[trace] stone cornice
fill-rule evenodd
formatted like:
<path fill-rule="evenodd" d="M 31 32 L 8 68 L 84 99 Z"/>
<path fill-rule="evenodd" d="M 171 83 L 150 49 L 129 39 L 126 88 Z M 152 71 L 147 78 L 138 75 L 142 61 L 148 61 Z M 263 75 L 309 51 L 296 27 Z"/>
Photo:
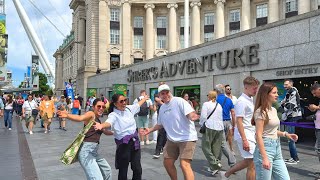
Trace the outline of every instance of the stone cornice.
<path fill-rule="evenodd" d="M 83 0 L 72 0 L 69 5 L 70 9 L 76 10 L 78 7 L 79 6 L 85 6 L 85 1 Z"/>
<path fill-rule="evenodd" d="M 167 8 L 171 9 L 169 8 L 173 8 L 177 9 L 178 8 L 178 4 L 174 3 L 171 3 L 167 5 Z"/>
<path fill-rule="evenodd" d="M 192 7 L 198 6 L 199 8 L 201 6 L 201 2 L 191 2 L 190 5 Z"/>
<path fill-rule="evenodd" d="M 216 4 L 220 2 L 221 3 L 225 3 L 227 1 L 225 0 L 214 0 L 215 5 Z"/>
<path fill-rule="evenodd" d="M 149 8 L 154 9 L 155 7 L 155 5 L 150 3 L 148 3 L 144 5 L 144 8 L 147 9 Z"/>

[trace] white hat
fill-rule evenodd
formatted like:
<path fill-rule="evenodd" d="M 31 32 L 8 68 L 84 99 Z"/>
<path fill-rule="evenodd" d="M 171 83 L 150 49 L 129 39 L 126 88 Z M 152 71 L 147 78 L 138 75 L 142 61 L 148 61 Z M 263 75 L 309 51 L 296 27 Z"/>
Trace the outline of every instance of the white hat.
<path fill-rule="evenodd" d="M 158 93 L 159 93 L 164 90 L 166 90 L 170 91 L 170 89 L 168 85 L 166 84 L 162 84 L 164 85 L 160 85 L 158 88 Z"/>
<path fill-rule="evenodd" d="M 79 96 L 75 96 L 75 99 L 79 98 L 77 97 Z"/>

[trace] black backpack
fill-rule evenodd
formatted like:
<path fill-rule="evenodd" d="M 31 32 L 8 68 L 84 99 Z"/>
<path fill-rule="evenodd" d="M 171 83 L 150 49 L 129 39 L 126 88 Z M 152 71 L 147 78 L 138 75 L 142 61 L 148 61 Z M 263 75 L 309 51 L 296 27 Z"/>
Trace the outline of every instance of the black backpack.
<path fill-rule="evenodd" d="M 140 107 L 140 110 L 138 114 L 138 116 L 147 116 L 149 113 L 149 108 L 147 102 L 143 103 Z M 139 98 L 136 99 L 139 101 Z"/>

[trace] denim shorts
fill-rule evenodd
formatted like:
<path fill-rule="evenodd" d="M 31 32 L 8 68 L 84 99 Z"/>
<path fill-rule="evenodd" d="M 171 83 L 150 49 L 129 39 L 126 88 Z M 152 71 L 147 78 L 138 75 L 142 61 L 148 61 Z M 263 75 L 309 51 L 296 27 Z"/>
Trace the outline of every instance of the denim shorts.
<path fill-rule="evenodd" d="M 257 145 L 254 154 L 254 159 L 253 157 L 256 173 L 256 180 L 271 180 L 271 178 L 279 180 L 290 180 L 289 174 L 286 166 L 283 159 L 281 150 L 280 139 L 263 138 L 264 146 L 267 155 L 270 162 L 271 166 L 270 170 L 265 169 L 262 165 L 262 157 L 259 148 L 258 143 Z"/>

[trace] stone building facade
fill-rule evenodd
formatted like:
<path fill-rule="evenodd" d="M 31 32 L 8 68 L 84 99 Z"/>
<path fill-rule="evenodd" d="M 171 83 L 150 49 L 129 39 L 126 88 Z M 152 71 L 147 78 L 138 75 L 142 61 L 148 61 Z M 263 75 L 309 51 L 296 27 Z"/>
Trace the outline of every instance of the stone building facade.
<path fill-rule="evenodd" d="M 184 0 L 175 0 L 173 1 L 163 0 L 72 0 L 69 7 L 74 10 L 73 17 L 73 26 L 75 39 L 73 44 L 77 63 L 77 70 L 76 81 L 77 87 L 76 91 L 86 98 L 86 91 L 88 87 L 88 77 L 96 74 L 98 69 L 103 72 L 128 66 L 128 65 L 163 56 L 168 56 L 173 52 L 184 49 Z M 190 13 L 189 17 L 190 21 L 190 33 L 189 46 L 198 46 L 204 43 L 256 27 L 283 20 L 287 18 L 318 9 L 320 6 L 320 0 L 190 0 Z"/>

